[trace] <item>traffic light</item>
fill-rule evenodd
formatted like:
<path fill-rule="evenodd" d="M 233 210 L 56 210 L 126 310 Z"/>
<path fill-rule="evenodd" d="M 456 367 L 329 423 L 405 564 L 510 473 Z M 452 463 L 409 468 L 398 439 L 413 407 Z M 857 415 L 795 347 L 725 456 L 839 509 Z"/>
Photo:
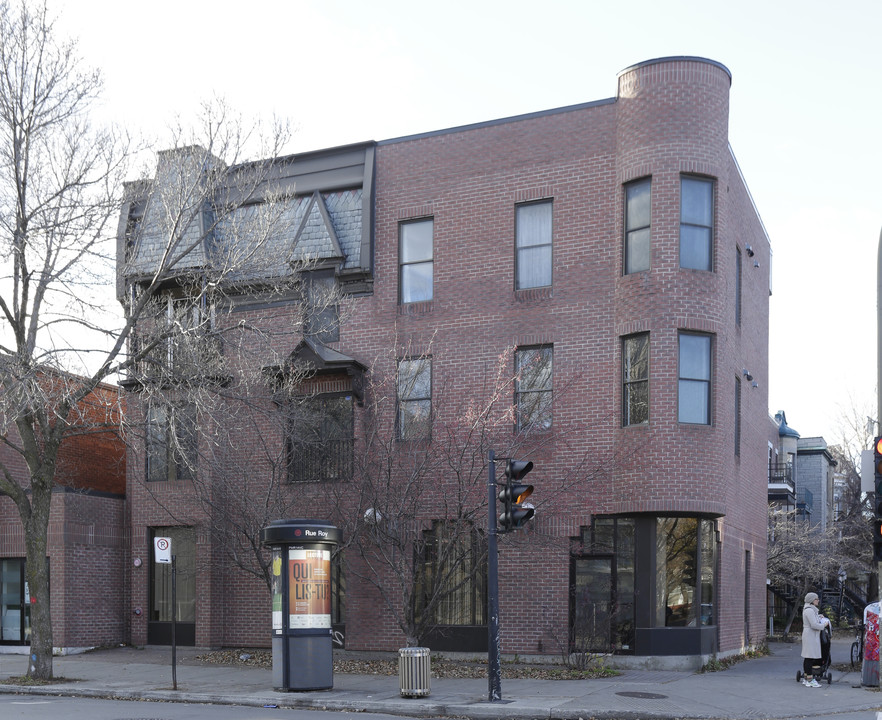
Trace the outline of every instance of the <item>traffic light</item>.
<path fill-rule="evenodd" d="M 874 562 L 882 562 L 882 520 L 874 519 L 873 522 L 873 558 Z"/>
<path fill-rule="evenodd" d="M 875 438 L 874 442 L 873 451 L 874 487 L 875 500 L 874 498 L 875 515 L 876 519 L 882 519 L 882 436 Z"/>
<path fill-rule="evenodd" d="M 882 562 L 882 436 L 875 438 L 873 447 L 874 487 L 874 506 L 873 535 L 873 556 L 875 562 Z"/>
<path fill-rule="evenodd" d="M 499 492 L 498 499 L 504 503 L 504 509 L 499 518 L 501 528 L 498 532 L 505 533 L 524 526 L 534 515 L 535 511 L 532 505 L 521 503 L 532 494 L 534 489 L 532 485 L 519 482 L 533 469 L 533 463 L 529 461 L 522 461 L 508 460 L 505 472 L 505 484 Z"/>

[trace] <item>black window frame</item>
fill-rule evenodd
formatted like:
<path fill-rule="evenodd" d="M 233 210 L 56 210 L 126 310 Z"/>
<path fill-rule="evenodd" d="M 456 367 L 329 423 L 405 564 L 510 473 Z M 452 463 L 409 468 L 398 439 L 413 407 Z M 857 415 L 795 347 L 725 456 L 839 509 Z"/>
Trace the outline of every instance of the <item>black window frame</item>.
<path fill-rule="evenodd" d="M 402 441 L 415 440 L 424 440 L 431 437 L 432 415 L 432 356 L 424 356 L 400 358 L 397 363 L 396 374 L 396 433 L 397 439 Z M 413 421 L 406 419 L 417 417 L 413 412 L 404 413 L 406 409 L 412 406 L 428 407 L 427 417 Z M 409 377 L 404 377 L 401 370 L 405 364 L 409 367 L 413 364 L 421 364 L 412 373 L 408 370 Z M 426 385 L 428 390 L 426 394 L 412 394 L 412 389 Z M 426 372 L 427 367 L 428 381 L 420 381 L 418 376 Z"/>
<path fill-rule="evenodd" d="M 285 443 L 287 466 L 287 481 L 293 483 L 348 481 L 352 479 L 354 470 L 354 396 L 351 392 L 321 393 L 315 396 L 292 398 L 286 423 Z M 343 412 L 329 411 L 332 403 L 339 406 Z M 335 436 L 335 429 L 342 430 Z"/>
<path fill-rule="evenodd" d="M 145 478 L 146 482 L 186 481 L 195 479 L 198 465 L 198 431 L 195 405 L 188 403 L 178 404 L 157 402 L 149 404 L 145 418 Z M 162 416 L 154 419 L 159 410 L 163 412 Z M 159 465 L 154 469 L 154 459 Z"/>
<path fill-rule="evenodd" d="M 625 427 L 648 424 L 650 420 L 649 389 L 651 340 L 649 331 L 626 336 L 622 338 L 622 426 Z M 633 354 L 629 352 L 629 345 L 643 340 L 643 349 L 645 368 L 642 375 L 635 378 L 631 376 L 635 365 L 633 361 Z M 632 421 L 632 413 L 634 394 L 638 388 L 643 389 L 645 408 L 645 418 L 640 420 Z"/>
<path fill-rule="evenodd" d="M 516 430 L 520 432 L 533 431 L 549 431 L 553 426 L 553 382 L 554 378 L 553 344 L 538 345 L 518 347 L 515 352 L 515 400 Z M 525 387 L 525 366 L 522 361 L 527 354 L 539 353 L 547 356 L 550 369 L 545 373 L 544 368 L 538 365 L 534 375 L 547 374 L 547 381 L 544 385 L 536 386 L 530 383 Z M 526 403 L 527 396 L 536 396 L 535 401 L 530 403 Z M 523 411 L 528 408 L 529 418 Z"/>

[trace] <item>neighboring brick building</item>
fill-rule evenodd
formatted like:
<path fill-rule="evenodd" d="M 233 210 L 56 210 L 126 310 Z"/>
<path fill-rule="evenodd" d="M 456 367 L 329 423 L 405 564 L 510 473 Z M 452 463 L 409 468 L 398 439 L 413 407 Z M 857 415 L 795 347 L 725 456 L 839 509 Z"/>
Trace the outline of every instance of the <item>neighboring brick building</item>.
<path fill-rule="evenodd" d="M 387 419 L 405 439 L 482 388 L 497 359 L 513 348 L 511 373 L 517 375 L 514 432 L 532 430 L 538 513 L 525 537 L 503 543 L 500 558 L 502 648 L 522 655 L 559 653 L 556 638 L 569 636 L 579 617 L 601 618 L 592 630 L 597 647 L 650 662 L 662 655 L 693 666 L 712 653 L 736 654 L 764 636 L 767 483 L 769 242 L 728 143 L 729 70 L 715 62 L 698 58 L 665 58 L 636 65 L 620 73 L 616 98 L 424 134 L 277 159 L 279 185 L 290 197 L 293 230 L 276 239 L 279 258 L 316 257 L 348 298 L 338 326 L 300 338 L 296 301 L 268 303 L 241 293 L 212 331 L 241 327 L 272 310 L 278 335 L 259 351 L 260 365 L 283 367 L 288 357 L 308 357 L 332 390 L 327 399 L 348 405 L 357 447 L 363 388 L 371 378 L 398 374 L 398 398 Z M 150 474 L 154 450 L 133 451 L 128 463 L 133 556 L 147 560 L 155 533 L 177 533 L 194 569 L 187 619 L 190 641 L 200 645 L 269 644 L 269 601 L 265 588 L 220 561 L 221 551 L 187 479 L 195 472 L 202 487 L 213 483 L 208 469 L 164 462 L 160 476 Z M 372 591 L 352 576 L 346 584 L 345 647 L 390 650 L 404 643 Z M 120 224 L 120 288 L 142 285 L 159 253 L 146 211 L 135 187 Z M 157 585 L 146 564 L 132 574 L 132 604 L 150 610 L 132 621 L 134 643 L 162 640 L 162 623 L 151 604 Z M 302 516 L 320 517 L 332 485 L 326 482 L 291 484 L 302 500 Z M 169 425 L 142 392 L 129 395 L 129 421 Z M 558 481 L 588 457 L 603 470 L 562 492 Z M 201 249 L 184 269 L 189 283 L 211 259 Z M 267 435 L 239 435 L 240 442 L 285 444 L 267 424 Z M 150 378 L 140 377 L 130 387 L 146 388 Z M 200 444 L 213 434 L 200 426 Z M 222 246 L 223 226 L 211 238 Z"/>
<path fill-rule="evenodd" d="M 76 422 L 80 428 L 69 435 L 60 448 L 56 473 L 57 486 L 53 494 L 49 524 L 48 550 L 54 645 L 64 651 L 125 642 L 129 639 L 127 550 L 129 526 L 125 500 L 125 445 L 119 434 L 119 388 L 100 384 L 78 407 L 85 422 Z M 0 497 L 0 652 L 17 652 L 26 646 L 30 638 L 29 610 L 30 598 L 25 580 L 25 547 L 23 529 L 17 508 L 9 497 Z M 22 456 L 5 444 L 0 444 L 0 462 L 26 487 L 28 475 Z M 10 442 L 16 443 L 15 426 L 9 426 Z"/>

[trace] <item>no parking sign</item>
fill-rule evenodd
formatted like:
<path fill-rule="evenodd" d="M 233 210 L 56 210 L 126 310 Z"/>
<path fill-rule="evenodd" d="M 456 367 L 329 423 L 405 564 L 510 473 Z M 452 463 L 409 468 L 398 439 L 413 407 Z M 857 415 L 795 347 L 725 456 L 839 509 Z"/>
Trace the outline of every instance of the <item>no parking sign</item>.
<path fill-rule="evenodd" d="M 171 564 L 171 538 L 161 537 L 156 537 L 154 540 L 154 548 L 155 562 L 158 563 Z"/>

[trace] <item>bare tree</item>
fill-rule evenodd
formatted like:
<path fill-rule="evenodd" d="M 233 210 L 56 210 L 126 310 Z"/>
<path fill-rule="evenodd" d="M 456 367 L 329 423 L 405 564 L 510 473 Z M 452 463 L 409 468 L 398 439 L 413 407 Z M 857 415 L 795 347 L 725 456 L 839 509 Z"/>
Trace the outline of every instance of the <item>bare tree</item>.
<path fill-rule="evenodd" d="M 279 262 L 268 249 L 285 219 L 283 206 L 273 202 L 271 182 L 272 163 L 243 163 L 242 151 L 257 142 L 220 102 L 204 107 L 201 131 L 189 136 L 178 132 L 173 151 L 160 155 L 156 176 L 126 186 L 125 266 L 117 295 L 124 300 L 125 318 L 120 317 L 105 293 L 112 285 L 121 188 L 135 147 L 124 135 L 90 126 L 89 111 L 103 88 L 98 71 L 83 71 L 74 43 L 58 40 L 45 6 L 34 9 L 0 0 L 0 245 L 6 271 L 0 281 L 0 364 L 2 441 L 27 466 L 27 477 L 21 477 L 10 464 L 0 467 L 0 491 L 14 501 L 24 527 L 28 584 L 32 598 L 30 677 L 52 678 L 52 636 L 46 556 L 49 513 L 59 448 L 73 432 L 83 432 L 79 406 L 102 381 L 125 375 L 144 388 L 162 386 L 171 367 L 179 378 L 194 375 L 187 350 L 199 348 L 201 371 L 211 364 L 204 337 L 216 288 L 235 283 L 244 263 L 262 264 L 269 275 Z M 260 157 L 277 157 L 288 135 L 285 126 L 273 125 Z M 136 339 L 132 329 L 143 320 L 153 331 Z M 214 246 L 211 239 L 221 232 L 236 241 Z M 169 278 L 186 292 L 167 294 Z M 215 357 L 218 382 L 225 368 Z"/>
<path fill-rule="evenodd" d="M 530 379 L 550 372 L 550 356 L 537 356 L 535 366 L 513 369 L 513 348 L 503 351 L 481 385 L 459 403 L 446 393 L 448 379 L 432 379 L 431 352 L 403 356 L 409 359 L 376 364 L 367 390 L 356 459 L 357 485 L 341 484 L 334 487 L 338 520 L 344 531 L 347 574 L 372 589 L 384 609 L 394 618 L 408 647 L 426 641 L 427 634 L 441 626 L 486 624 L 486 603 L 474 602 L 481 597 L 487 570 L 488 457 L 490 448 L 501 458 L 515 458 L 540 453 L 552 435 L 547 431 L 554 399 L 527 394 L 520 405 L 512 403 L 516 387 L 530 387 Z M 571 474 L 543 485 L 536 512 L 541 513 L 543 503 L 572 487 L 602 476 L 609 469 L 610 458 L 583 458 L 581 463 L 574 457 Z M 431 402 L 424 391 L 431 382 L 433 387 Z"/>
<path fill-rule="evenodd" d="M 841 535 L 840 529 L 833 525 L 822 531 L 819 527 L 810 525 L 804 516 L 799 515 L 795 510 L 785 511 L 772 504 L 769 508 L 768 577 L 773 587 L 780 590 L 789 589 L 792 607 L 784 628 L 784 635 L 788 633 L 796 614 L 802 607 L 802 599 L 808 591 L 822 589 L 828 577 L 835 576 L 839 571 L 860 568 L 862 563 L 849 553 L 850 538 Z"/>

